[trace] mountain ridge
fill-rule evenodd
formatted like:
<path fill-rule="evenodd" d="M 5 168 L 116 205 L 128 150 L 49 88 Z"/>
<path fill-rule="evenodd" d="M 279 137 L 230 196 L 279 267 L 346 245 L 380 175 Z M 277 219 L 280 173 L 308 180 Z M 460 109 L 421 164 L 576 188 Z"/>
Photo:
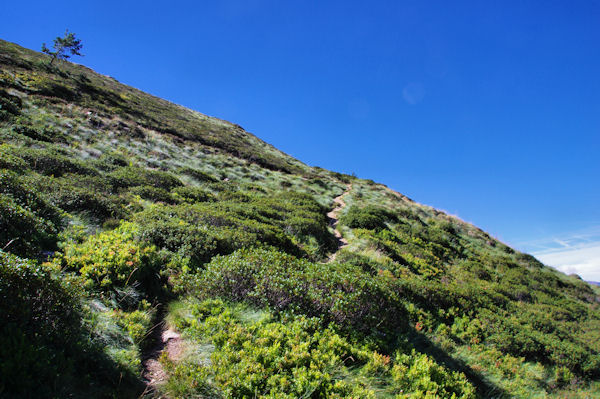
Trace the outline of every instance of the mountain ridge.
<path fill-rule="evenodd" d="M 65 62 L 50 67 L 46 56 L 0 40 L 0 293 L 0 327 L 12 346 L 1 346 L 0 393 L 16 396 L 92 397 L 153 395 L 157 397 L 365 397 L 369 398 L 440 397 L 587 397 L 600 393 L 600 289 L 540 264 L 533 256 L 518 252 L 471 224 L 415 201 L 378 183 L 304 164 L 230 122 L 219 120 L 132 88 L 84 67 Z M 152 359 L 163 369 L 159 383 L 144 382 L 144 361 L 150 348 L 156 347 L 157 325 L 183 336 L 182 353 L 173 360 L 166 354 Z M 345 206 L 334 205 L 341 195 Z M 331 226 L 331 211 L 338 223 Z"/>

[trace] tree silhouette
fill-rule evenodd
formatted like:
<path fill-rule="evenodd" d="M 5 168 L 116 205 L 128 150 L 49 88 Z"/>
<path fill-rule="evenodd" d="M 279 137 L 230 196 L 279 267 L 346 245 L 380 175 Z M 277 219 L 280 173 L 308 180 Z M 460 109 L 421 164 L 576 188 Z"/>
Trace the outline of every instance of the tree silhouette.
<path fill-rule="evenodd" d="M 74 33 L 68 31 L 67 28 L 63 37 L 55 37 L 53 47 L 54 51 L 50 50 L 46 45 L 46 43 L 42 43 L 42 52 L 52 56 L 50 63 L 51 66 L 56 58 L 66 60 L 73 55 L 83 56 L 80 52 L 82 47 L 81 40 L 76 38 Z"/>

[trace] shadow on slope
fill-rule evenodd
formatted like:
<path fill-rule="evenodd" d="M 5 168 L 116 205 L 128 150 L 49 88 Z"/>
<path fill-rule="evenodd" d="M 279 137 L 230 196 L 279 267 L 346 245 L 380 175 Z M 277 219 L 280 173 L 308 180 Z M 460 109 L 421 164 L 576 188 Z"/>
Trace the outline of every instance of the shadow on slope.
<path fill-rule="evenodd" d="M 487 380 L 484 376 L 470 367 L 463 361 L 452 356 L 437 345 L 426 336 L 415 331 L 410 331 L 407 337 L 410 343 L 416 350 L 433 358 L 437 363 L 446 367 L 450 370 L 463 373 L 474 386 L 479 397 L 491 399 L 499 399 L 512 397 L 509 393 L 500 387 Z"/>
<path fill-rule="evenodd" d="M 33 262 L 0 251 L 0 334 L 4 342 L 0 346 L 0 398 L 36 398 L 41 397 L 64 398 L 139 397 L 145 387 L 132 371 L 119 366 L 104 353 L 102 347 L 93 340 L 92 334 L 82 319 L 74 282 L 53 276 L 51 272 Z"/>

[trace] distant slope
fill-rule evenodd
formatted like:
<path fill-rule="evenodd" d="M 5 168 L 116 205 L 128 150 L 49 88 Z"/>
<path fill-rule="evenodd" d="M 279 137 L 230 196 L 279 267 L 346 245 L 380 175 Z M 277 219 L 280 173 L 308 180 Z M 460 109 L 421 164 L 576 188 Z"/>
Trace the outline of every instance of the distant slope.
<path fill-rule="evenodd" d="M 84 108 L 91 108 L 100 116 L 118 116 L 140 126 L 183 139 L 197 142 L 213 147 L 231 155 L 245 159 L 266 168 L 288 172 L 300 172 L 304 165 L 243 130 L 240 126 L 193 111 L 122 84 L 112 78 L 98 74 L 86 67 L 70 63 L 61 63 L 60 69 L 48 69 L 46 56 L 11 43 L 0 40 L 0 64 L 2 68 L 1 79 L 3 86 L 16 88 L 30 94 L 51 98 L 53 102 L 72 103 Z"/>
<path fill-rule="evenodd" d="M 496 240 L 477 227 L 412 200 L 377 183 L 303 164 L 234 125 L 154 97 L 78 65 L 60 61 L 50 68 L 46 56 L 0 40 L 0 335 L 0 397 L 160 397 L 295 398 L 406 398 L 597 397 L 600 392 L 600 288 L 554 270 Z M 179 332 L 178 354 L 160 353 L 161 329 Z M 344 207 L 335 205 L 343 193 Z M 153 383 L 143 378 L 159 375 Z"/>

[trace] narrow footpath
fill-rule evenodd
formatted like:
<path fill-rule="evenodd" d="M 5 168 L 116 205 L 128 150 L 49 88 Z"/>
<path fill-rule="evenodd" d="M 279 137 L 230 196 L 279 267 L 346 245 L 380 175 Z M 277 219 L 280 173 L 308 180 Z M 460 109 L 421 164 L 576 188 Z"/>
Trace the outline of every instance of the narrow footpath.
<path fill-rule="evenodd" d="M 333 228 L 335 236 L 338 242 L 337 250 L 329 256 L 328 262 L 334 261 L 337 255 L 340 250 L 348 245 L 348 241 L 345 239 L 337 228 L 339 221 L 339 215 L 342 210 L 346 205 L 343 199 L 352 189 L 352 184 L 348 184 L 345 191 L 340 195 L 334 199 L 335 208 L 326 214 L 329 219 L 329 225 Z"/>
<path fill-rule="evenodd" d="M 184 351 L 184 345 L 180 334 L 172 329 L 166 327 L 164 320 L 155 326 L 154 339 L 156 345 L 147 351 L 142 360 L 143 368 L 143 379 L 146 384 L 146 388 L 145 393 L 156 392 L 159 385 L 165 382 L 168 377 L 160 361 L 160 357 L 165 353 L 172 362 L 177 362 L 183 357 Z"/>

